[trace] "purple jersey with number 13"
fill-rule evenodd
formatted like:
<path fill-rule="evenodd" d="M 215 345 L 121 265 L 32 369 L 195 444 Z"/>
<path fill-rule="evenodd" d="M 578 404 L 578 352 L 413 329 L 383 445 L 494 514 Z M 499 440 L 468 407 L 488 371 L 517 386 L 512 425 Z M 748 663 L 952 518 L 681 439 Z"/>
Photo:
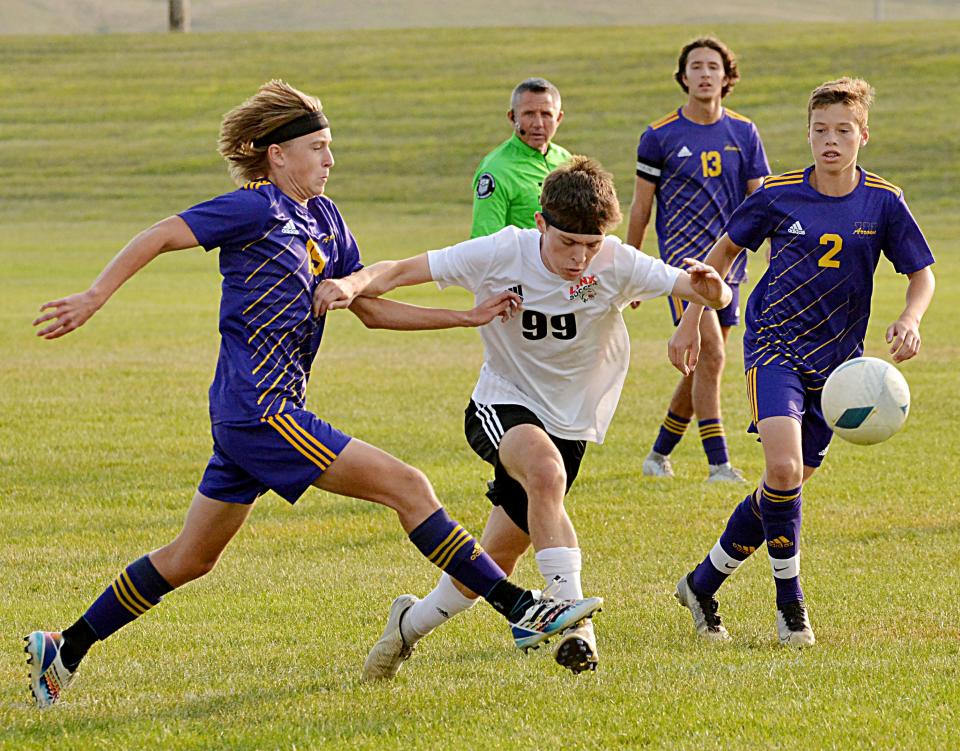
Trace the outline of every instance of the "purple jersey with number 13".
<path fill-rule="evenodd" d="M 661 258 L 670 265 L 681 266 L 683 258 L 690 257 L 703 260 L 722 232 L 733 211 L 744 200 L 748 181 L 767 176 L 770 170 L 761 140 L 754 124 L 746 118 L 726 108 L 718 121 L 708 125 L 698 124 L 686 118 L 681 108 L 650 125 L 642 135 L 637 150 L 637 176 L 656 184 L 656 229 Z M 726 281 L 740 283 L 746 279 L 746 253 L 736 259 Z"/>

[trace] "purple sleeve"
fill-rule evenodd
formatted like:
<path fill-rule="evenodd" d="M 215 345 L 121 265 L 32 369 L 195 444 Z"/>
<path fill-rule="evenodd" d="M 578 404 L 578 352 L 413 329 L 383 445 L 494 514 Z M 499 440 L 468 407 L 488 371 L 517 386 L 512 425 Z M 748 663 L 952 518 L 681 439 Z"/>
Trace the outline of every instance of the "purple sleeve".
<path fill-rule="evenodd" d="M 755 251 L 772 232 L 771 224 L 770 203 L 763 189 L 759 189 L 746 198 L 734 212 L 724 230 L 737 246 L 748 248 Z"/>
<path fill-rule="evenodd" d="M 898 273 L 909 274 L 924 268 L 934 263 L 932 252 L 922 232 L 907 205 L 902 193 L 893 201 L 884 227 L 883 248 L 884 254 L 891 262 Z"/>
<path fill-rule="evenodd" d="M 269 200 L 258 191 L 240 189 L 198 204 L 178 214 L 188 225 L 201 246 L 206 250 L 244 245 L 255 240 L 263 234 L 268 218 Z"/>
<path fill-rule="evenodd" d="M 771 173 L 770 168 L 763 144 L 755 124 L 750 123 L 750 137 L 749 156 L 746 173 L 746 179 L 751 180 L 764 177 Z"/>
<path fill-rule="evenodd" d="M 659 183 L 663 162 L 663 158 L 661 146 L 652 128 L 648 127 L 641 137 L 637 149 L 636 175 L 655 184 Z"/>

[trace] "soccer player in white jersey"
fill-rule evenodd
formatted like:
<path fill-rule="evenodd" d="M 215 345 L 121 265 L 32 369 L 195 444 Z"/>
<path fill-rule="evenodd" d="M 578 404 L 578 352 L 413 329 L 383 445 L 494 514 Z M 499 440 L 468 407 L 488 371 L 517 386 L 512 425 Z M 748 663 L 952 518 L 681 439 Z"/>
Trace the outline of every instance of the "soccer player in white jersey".
<path fill-rule="evenodd" d="M 716 272 L 691 259 L 684 271 L 654 259 L 604 234 L 620 222 L 621 215 L 612 177 L 595 161 L 578 155 L 545 178 L 535 230 L 509 226 L 496 233 L 404 260 L 378 263 L 343 279 L 324 281 L 316 296 L 321 311 L 350 305 L 357 295 L 381 295 L 396 287 L 434 281 L 441 287 L 462 286 L 481 299 L 511 289 L 522 299 L 522 311 L 502 324 L 481 327 L 486 357 L 466 412 L 465 432 L 472 449 L 495 468 L 488 495 L 494 505 L 480 544 L 509 572 L 532 543 L 540 571 L 558 598 L 574 597 L 581 589 L 581 553 L 577 536 L 564 507 L 564 497 L 576 477 L 587 441 L 602 442 L 619 399 L 629 363 L 630 343 L 621 312 L 632 301 L 671 294 L 715 308 L 728 305 L 732 292 Z M 384 634 L 365 661 L 364 679 L 393 678 L 419 639 L 475 602 L 477 595 L 445 576 L 423 600 L 403 594 L 393 602 Z M 576 672 L 597 667 L 597 651 L 592 623 L 565 632 L 555 652 L 558 663 Z"/>

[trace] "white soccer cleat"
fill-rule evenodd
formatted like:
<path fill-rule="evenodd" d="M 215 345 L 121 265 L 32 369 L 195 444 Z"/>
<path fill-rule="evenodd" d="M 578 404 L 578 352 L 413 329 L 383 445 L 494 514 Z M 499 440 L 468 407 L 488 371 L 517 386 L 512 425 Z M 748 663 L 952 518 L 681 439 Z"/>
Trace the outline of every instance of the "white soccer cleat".
<path fill-rule="evenodd" d="M 650 477 L 666 477 L 670 478 L 674 477 L 674 472 L 669 457 L 654 451 L 651 451 L 644 460 L 642 466 L 642 475 Z"/>
<path fill-rule="evenodd" d="M 534 601 L 519 620 L 511 624 L 511 630 L 516 646 L 526 651 L 532 648 L 536 649 L 541 643 L 545 643 L 549 638 L 570 628 L 599 611 L 603 604 L 602 598 L 595 597 L 575 600 L 555 600 L 544 597 L 542 593 L 534 591 Z"/>
<path fill-rule="evenodd" d="M 381 637 L 372 648 L 365 660 L 362 673 L 362 680 L 369 681 L 394 679 L 402 665 L 412 654 L 415 645 L 406 643 L 401 633 L 400 622 L 403 614 L 419 600 L 416 596 L 404 594 L 398 597 L 393 601 L 385 628 Z"/>
<path fill-rule="evenodd" d="M 716 482 L 745 483 L 747 482 L 742 472 L 737 468 L 732 466 L 729 461 L 725 463 L 716 465 L 709 465 L 709 474 L 706 482 Z"/>
<path fill-rule="evenodd" d="M 73 680 L 76 673 L 67 669 L 63 664 L 60 654 L 60 647 L 63 639 L 59 632 L 36 631 L 23 638 L 26 643 L 24 650 L 28 655 L 27 661 L 31 668 L 31 690 L 39 708 L 48 708 L 60 700 L 62 693 Z"/>
<path fill-rule="evenodd" d="M 706 641 L 717 642 L 729 642 L 731 637 L 723 625 L 717 612 L 718 602 L 714 596 L 703 596 L 695 593 L 690 584 L 692 573 L 686 575 L 678 582 L 674 595 L 680 605 L 684 606 L 691 612 L 697 634 Z"/>
<path fill-rule="evenodd" d="M 776 623 L 779 640 L 782 645 L 801 648 L 814 645 L 816 641 L 803 601 L 786 603 L 783 607 L 778 607 Z"/>
<path fill-rule="evenodd" d="M 576 674 L 588 670 L 596 671 L 598 663 L 598 654 L 592 620 L 586 619 L 576 626 L 563 632 L 554 654 L 556 662 Z"/>

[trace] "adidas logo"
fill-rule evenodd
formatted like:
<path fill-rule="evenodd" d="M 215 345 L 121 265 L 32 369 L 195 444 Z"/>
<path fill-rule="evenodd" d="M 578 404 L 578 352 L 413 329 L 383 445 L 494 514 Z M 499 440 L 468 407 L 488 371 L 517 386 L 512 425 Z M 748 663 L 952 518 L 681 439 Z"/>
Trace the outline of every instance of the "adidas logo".
<path fill-rule="evenodd" d="M 523 300 L 524 294 L 522 284 L 518 284 L 514 286 L 509 288 L 508 287 L 508 291 L 514 292 L 516 294 Z"/>
<path fill-rule="evenodd" d="M 281 231 L 282 234 L 293 235 L 299 234 L 298 229 L 291 218 L 284 226 Z"/>
<path fill-rule="evenodd" d="M 794 542 L 782 535 L 772 540 L 768 540 L 767 543 L 768 548 L 785 548 L 792 547 Z"/>
<path fill-rule="evenodd" d="M 692 155 L 692 153 L 685 144 L 677 153 L 677 157 L 688 157 Z"/>
<path fill-rule="evenodd" d="M 792 234 L 797 235 L 805 235 L 806 233 L 799 221 L 795 221 L 788 229 L 787 231 Z"/>

